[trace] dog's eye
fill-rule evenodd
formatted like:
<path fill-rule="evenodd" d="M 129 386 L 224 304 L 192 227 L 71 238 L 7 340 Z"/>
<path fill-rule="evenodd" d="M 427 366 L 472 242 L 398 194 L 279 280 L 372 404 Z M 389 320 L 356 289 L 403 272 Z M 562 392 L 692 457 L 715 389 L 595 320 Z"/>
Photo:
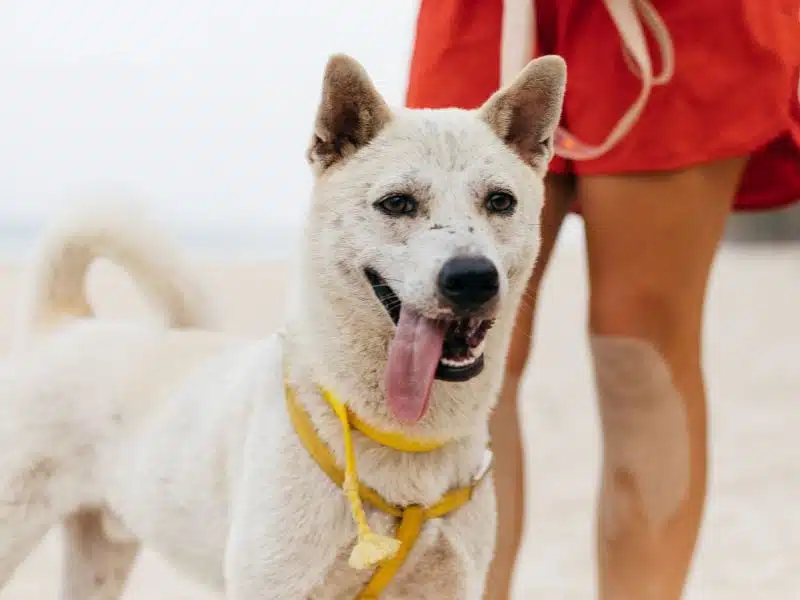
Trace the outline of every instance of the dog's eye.
<path fill-rule="evenodd" d="M 486 208 L 490 213 L 501 214 L 509 214 L 513 212 L 516 206 L 516 200 L 510 193 L 498 191 L 490 192 L 485 201 Z"/>
<path fill-rule="evenodd" d="M 391 216 L 397 216 L 412 215 L 416 212 L 417 206 L 416 200 L 411 195 L 395 194 L 386 197 L 377 202 L 375 206 L 384 213 Z"/>

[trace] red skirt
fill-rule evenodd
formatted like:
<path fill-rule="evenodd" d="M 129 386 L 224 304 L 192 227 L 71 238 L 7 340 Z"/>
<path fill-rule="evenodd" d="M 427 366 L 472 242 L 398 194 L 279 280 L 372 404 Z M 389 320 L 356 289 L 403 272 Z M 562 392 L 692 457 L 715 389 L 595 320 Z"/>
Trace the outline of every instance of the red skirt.
<path fill-rule="evenodd" d="M 654 87 L 642 114 L 628 133 L 607 153 L 591 160 L 566 160 L 556 156 L 550 166 L 552 172 L 583 174 L 613 174 L 680 169 L 710 161 L 750 154 L 750 159 L 736 199 L 736 209 L 759 210 L 799 201 L 800 195 L 800 0 L 651 0 L 673 39 L 675 71 L 669 83 Z M 642 84 L 624 55 L 619 35 L 603 3 L 596 0 L 536 0 L 537 54 L 560 54 L 568 63 L 568 86 L 561 125 L 587 143 L 601 143 L 638 96 Z M 502 0 L 421 0 L 406 103 L 412 107 L 478 107 L 500 86 Z M 656 72 L 659 53 L 654 39 L 648 39 Z"/>

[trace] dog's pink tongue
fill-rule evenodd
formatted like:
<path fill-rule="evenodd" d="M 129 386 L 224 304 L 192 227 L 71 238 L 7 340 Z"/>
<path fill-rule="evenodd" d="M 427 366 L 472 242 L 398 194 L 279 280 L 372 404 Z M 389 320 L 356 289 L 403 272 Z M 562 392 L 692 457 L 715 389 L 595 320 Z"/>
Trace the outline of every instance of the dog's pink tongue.
<path fill-rule="evenodd" d="M 398 420 L 413 424 L 421 419 L 427 408 L 431 389 L 438 364 L 442 354 L 444 338 L 446 330 L 444 326 L 407 309 L 403 305 L 394 337 L 389 347 L 388 362 L 385 373 L 385 387 L 389 409 Z"/>

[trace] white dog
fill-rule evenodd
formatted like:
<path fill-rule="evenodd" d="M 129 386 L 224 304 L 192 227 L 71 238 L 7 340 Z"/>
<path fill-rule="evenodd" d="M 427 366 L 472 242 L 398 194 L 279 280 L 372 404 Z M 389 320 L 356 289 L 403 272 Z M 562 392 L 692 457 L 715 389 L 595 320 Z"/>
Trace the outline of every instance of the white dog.
<path fill-rule="evenodd" d="M 562 59 L 550 56 L 532 61 L 514 82 L 475 111 L 390 109 L 357 62 L 339 54 L 328 61 L 309 157 L 316 179 L 304 245 L 284 331 L 262 342 L 245 341 L 198 330 L 210 327 L 191 282 L 167 246 L 123 216 L 98 213 L 62 224 L 47 238 L 34 279 L 25 339 L 0 370 L 0 587 L 53 524 L 65 524 L 64 600 L 111 600 L 119 598 L 140 543 L 148 544 L 185 572 L 223 592 L 231 600 L 281 600 L 365 598 L 474 600 L 481 596 L 493 550 L 495 523 L 493 488 L 486 472 L 487 422 L 497 394 L 515 314 L 536 256 L 544 171 L 552 154 L 552 136 L 560 116 L 566 73 Z M 123 265 L 162 307 L 172 328 L 94 320 L 84 294 L 84 274 L 98 255 Z"/>

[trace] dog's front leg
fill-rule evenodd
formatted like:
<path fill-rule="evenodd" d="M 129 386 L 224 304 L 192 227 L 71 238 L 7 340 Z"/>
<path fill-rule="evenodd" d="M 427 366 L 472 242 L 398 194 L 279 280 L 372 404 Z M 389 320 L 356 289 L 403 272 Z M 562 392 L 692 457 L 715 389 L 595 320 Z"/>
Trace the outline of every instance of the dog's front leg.
<path fill-rule="evenodd" d="M 463 587 L 457 597 L 467 600 L 480 600 L 484 595 L 489 568 L 494 552 L 496 540 L 496 501 L 494 485 L 490 474 L 475 490 L 471 501 L 446 520 L 442 526 L 444 534 L 460 556 L 463 572 L 461 583 Z M 491 597 L 491 590 L 486 590 Z"/>
<path fill-rule="evenodd" d="M 226 555 L 226 600 L 305 600 L 316 586 L 322 584 L 333 563 L 355 533 L 349 520 L 346 506 L 335 496 L 326 493 L 328 504 L 317 502 L 306 494 L 297 494 L 285 489 L 280 498 L 270 495 L 259 497 L 248 494 L 235 508 Z M 315 493 L 329 485 L 327 481 L 322 481 Z"/>
<path fill-rule="evenodd" d="M 291 442 L 278 452 L 249 441 L 244 457 L 241 477 L 232 507 L 232 518 L 225 558 L 226 600 L 305 600 L 316 586 L 322 583 L 337 557 L 355 537 L 356 533 L 344 495 L 318 467 L 294 438 L 290 437 Z"/>

